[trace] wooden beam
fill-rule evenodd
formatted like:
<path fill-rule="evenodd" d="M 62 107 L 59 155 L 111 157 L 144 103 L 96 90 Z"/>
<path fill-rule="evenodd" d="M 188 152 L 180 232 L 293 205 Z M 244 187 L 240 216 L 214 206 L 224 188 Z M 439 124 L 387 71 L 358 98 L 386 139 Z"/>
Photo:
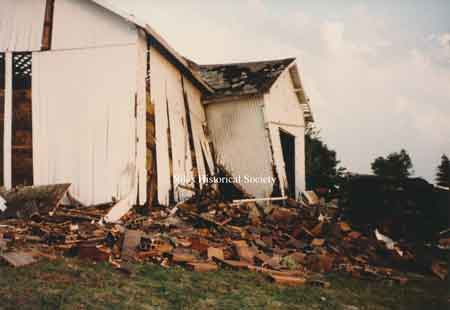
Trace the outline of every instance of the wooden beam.
<path fill-rule="evenodd" d="M 42 40 L 42 45 L 41 50 L 46 51 L 44 50 L 49 50 L 51 49 L 52 41 L 53 23 L 54 9 L 54 1 L 56 0 L 46 0 L 45 16 Z"/>
<path fill-rule="evenodd" d="M 4 182 L 4 186 L 8 189 L 12 187 L 11 151 L 12 147 L 11 143 L 12 141 L 12 118 L 13 84 L 12 80 L 13 72 L 13 66 L 12 53 L 8 51 L 5 55 L 5 95 L 4 118 L 4 137 L 3 141 L 4 145 L 4 160 L 3 164 Z"/>

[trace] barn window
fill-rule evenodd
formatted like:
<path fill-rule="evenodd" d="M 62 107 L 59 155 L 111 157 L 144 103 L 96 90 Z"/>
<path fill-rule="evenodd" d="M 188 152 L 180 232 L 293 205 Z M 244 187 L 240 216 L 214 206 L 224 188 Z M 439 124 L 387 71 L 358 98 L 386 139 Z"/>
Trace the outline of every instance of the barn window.
<path fill-rule="evenodd" d="M 13 53 L 13 81 L 12 124 L 12 186 L 23 185 L 33 185 L 33 165 L 32 132 L 32 53 Z"/>
<path fill-rule="evenodd" d="M 0 52 L 0 186 L 4 185 L 3 173 L 4 169 L 4 164 L 3 166 L 4 158 L 4 143 L 3 145 L 4 137 L 4 122 L 5 100 L 5 68 L 6 70 L 5 63 L 5 54 Z"/>

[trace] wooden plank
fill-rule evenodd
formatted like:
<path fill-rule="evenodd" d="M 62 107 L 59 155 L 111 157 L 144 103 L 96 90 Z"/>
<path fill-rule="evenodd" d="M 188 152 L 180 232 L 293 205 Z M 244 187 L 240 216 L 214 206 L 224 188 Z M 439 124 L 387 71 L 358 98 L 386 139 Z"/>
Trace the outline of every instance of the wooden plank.
<path fill-rule="evenodd" d="M 208 250 L 208 259 L 212 260 L 215 257 L 219 259 L 224 260 L 224 254 L 223 250 L 219 248 L 209 247 Z"/>
<path fill-rule="evenodd" d="M 194 177 L 198 177 L 198 166 L 197 159 L 195 151 L 194 139 L 192 125 L 191 113 L 189 105 L 188 97 L 186 92 L 184 82 L 184 78 L 182 74 L 181 77 L 181 83 L 183 95 L 183 99 L 185 110 L 185 115 L 187 124 L 189 148 L 191 153 L 192 167 L 192 169 Z M 200 184 L 198 179 L 196 179 L 194 183 L 195 189 L 200 189 Z"/>
<path fill-rule="evenodd" d="M 54 1 L 56 0 L 46 0 L 46 4 L 45 15 L 43 31 L 42 42 L 42 46 L 41 48 L 43 51 L 52 49 L 51 48 L 53 27 L 54 5 Z"/>
<path fill-rule="evenodd" d="M 37 262 L 31 254 L 24 252 L 19 251 L 17 252 L 13 252 L 3 253 L 0 257 L 10 265 L 16 268 L 26 266 L 34 263 Z"/>
<path fill-rule="evenodd" d="M 143 233 L 142 231 L 132 230 L 126 230 L 122 247 L 122 259 L 126 259 L 131 260 L 135 258 L 137 254 L 137 249 L 141 242 L 141 238 L 143 237 Z"/>
<path fill-rule="evenodd" d="M 209 272 L 216 271 L 218 270 L 218 266 L 216 264 L 212 263 L 206 263 L 202 262 L 194 263 L 192 262 L 187 264 L 187 267 L 193 271 L 200 272 Z"/>
<path fill-rule="evenodd" d="M 306 284 L 306 279 L 301 277 L 282 276 L 276 275 L 270 275 L 271 279 L 276 283 L 280 285 L 291 286 L 298 286 Z"/>

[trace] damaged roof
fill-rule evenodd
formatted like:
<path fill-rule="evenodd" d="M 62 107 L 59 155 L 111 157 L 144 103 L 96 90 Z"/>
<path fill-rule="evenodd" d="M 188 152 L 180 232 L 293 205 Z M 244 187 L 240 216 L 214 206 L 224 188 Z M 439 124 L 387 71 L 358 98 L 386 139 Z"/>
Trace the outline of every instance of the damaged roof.
<path fill-rule="evenodd" d="M 191 61 L 189 63 L 193 69 L 199 72 L 206 83 L 214 89 L 214 93 L 207 97 L 207 99 L 215 99 L 233 96 L 237 97 L 242 96 L 255 95 L 264 93 L 269 90 L 274 83 L 287 67 L 295 61 L 295 58 L 287 58 L 287 59 L 241 63 L 222 64 L 212 65 L 198 65 Z"/>

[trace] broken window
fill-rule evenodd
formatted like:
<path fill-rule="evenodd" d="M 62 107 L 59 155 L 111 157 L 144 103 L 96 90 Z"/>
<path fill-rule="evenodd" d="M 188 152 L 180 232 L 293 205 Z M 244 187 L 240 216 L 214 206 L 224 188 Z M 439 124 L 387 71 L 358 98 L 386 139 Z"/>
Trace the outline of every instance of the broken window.
<path fill-rule="evenodd" d="M 4 127 L 5 95 L 5 68 L 6 70 L 5 63 L 5 54 L 0 52 L 0 186 L 4 185 L 3 173 L 4 151 L 3 145 L 4 137 Z"/>
<path fill-rule="evenodd" d="M 32 93 L 31 89 L 32 83 L 32 53 L 13 53 L 13 84 L 12 121 L 12 149 L 11 153 L 12 159 L 12 185 L 33 185 L 33 170 L 32 115 Z"/>

